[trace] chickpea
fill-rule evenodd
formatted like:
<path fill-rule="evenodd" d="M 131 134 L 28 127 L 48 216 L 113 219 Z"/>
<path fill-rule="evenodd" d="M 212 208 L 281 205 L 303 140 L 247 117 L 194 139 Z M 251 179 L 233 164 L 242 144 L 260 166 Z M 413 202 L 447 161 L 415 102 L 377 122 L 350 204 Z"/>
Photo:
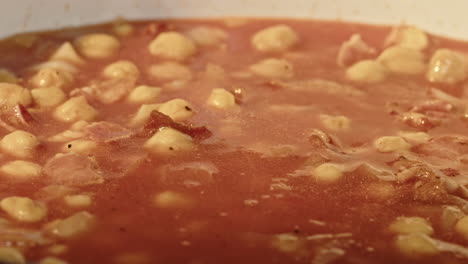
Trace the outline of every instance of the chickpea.
<path fill-rule="evenodd" d="M 8 70 L 3 68 L 0 68 L 0 83 L 13 83 L 11 84 L 17 83 L 18 80 L 15 74 Z"/>
<path fill-rule="evenodd" d="M 431 59 L 429 64 L 429 68 L 426 75 L 427 79 L 431 82 L 449 84 L 454 84 L 462 81 L 466 79 L 468 74 L 468 67 L 467 58 L 463 55 L 457 52 L 447 49 L 438 49 L 433 55 Z"/>
<path fill-rule="evenodd" d="M 29 69 L 37 72 L 43 69 L 49 69 L 56 70 L 62 73 L 67 74 L 68 77 L 71 81 L 73 78 L 73 74 L 75 74 L 78 70 L 78 68 L 74 65 L 68 62 L 59 60 L 56 60 L 52 61 L 46 61 L 46 62 L 35 65 L 30 68 Z"/>
<path fill-rule="evenodd" d="M 25 258 L 24 257 L 20 251 L 14 248 L 8 247 L 0 247 L 0 263 L 11 264 L 25 264 L 26 262 Z"/>
<path fill-rule="evenodd" d="M 280 234 L 275 236 L 271 242 L 271 245 L 275 248 L 281 252 L 286 253 L 293 253 L 298 251 L 304 248 L 305 244 L 303 240 L 299 239 L 299 237 L 295 235 L 289 234 Z"/>
<path fill-rule="evenodd" d="M 142 125 L 148 121 L 153 111 L 158 111 L 160 107 L 160 104 L 143 104 L 139 109 L 136 114 L 130 121 L 130 126 L 136 127 Z"/>
<path fill-rule="evenodd" d="M 58 70 L 53 68 L 41 68 L 31 79 L 31 83 L 36 87 L 42 87 L 47 88 L 54 87 L 61 88 L 71 83 L 73 79 L 72 75 L 68 72 L 62 70 Z"/>
<path fill-rule="evenodd" d="M 423 31 L 415 27 L 409 26 L 404 27 L 400 27 L 392 31 L 386 42 L 391 45 L 395 44 L 396 45 L 411 49 L 419 50 L 423 50 L 427 48 L 429 44 L 429 40 L 427 34 Z"/>
<path fill-rule="evenodd" d="M 224 89 L 218 89 L 213 89 L 208 99 L 207 104 L 215 108 L 222 109 L 226 109 L 231 108 L 236 105 L 235 98 L 233 94 L 229 92 Z"/>
<path fill-rule="evenodd" d="M 11 133 L 4 136 L 0 142 L 0 146 L 2 150 L 16 157 L 23 158 L 30 158 L 34 153 L 36 148 L 40 143 L 38 139 L 32 134 L 21 130 L 17 130 Z"/>
<path fill-rule="evenodd" d="M 372 60 L 364 60 L 356 63 L 349 67 L 346 71 L 346 77 L 350 80 L 358 82 L 372 83 L 376 83 L 384 81 L 388 75 L 388 70 L 380 63 L 376 61 Z"/>
<path fill-rule="evenodd" d="M 400 136 L 410 143 L 416 145 L 426 143 L 431 139 L 431 136 L 425 132 L 400 132 L 399 135 Z"/>
<path fill-rule="evenodd" d="M 331 163 L 324 163 L 313 169 L 312 174 L 313 178 L 318 182 L 327 184 L 334 183 L 338 181 L 344 176 L 343 169 L 339 165 Z"/>
<path fill-rule="evenodd" d="M 384 50 L 377 59 L 377 61 L 386 67 L 390 71 L 394 73 L 401 74 L 421 74 L 426 70 L 427 66 L 425 62 L 424 54 L 417 50 L 407 48 L 400 46 L 394 46 Z"/>
<path fill-rule="evenodd" d="M 165 32 L 160 34 L 149 44 L 148 48 L 151 54 L 155 56 L 161 57 L 167 59 L 171 59 L 181 61 L 186 59 L 196 53 L 197 49 L 193 41 L 180 33 L 176 32 Z"/>
<path fill-rule="evenodd" d="M 92 106 L 90 106 L 84 96 L 75 97 L 71 98 L 62 104 L 57 107 L 53 113 L 55 118 L 60 121 L 67 122 L 73 122 L 81 120 L 88 121 L 92 121 L 97 117 L 98 113 Z"/>
<path fill-rule="evenodd" d="M 139 72 L 138 68 L 133 62 L 125 60 L 120 60 L 105 67 L 103 71 L 103 75 L 108 78 L 114 78 L 118 79 L 127 78 L 137 80 L 139 77 L 140 72 Z"/>
<path fill-rule="evenodd" d="M 390 224 L 389 229 L 391 232 L 400 234 L 404 234 L 419 233 L 428 235 L 432 235 L 434 231 L 431 225 L 426 219 L 419 217 L 398 217 L 397 219 Z"/>
<path fill-rule="evenodd" d="M 25 197 L 12 196 L 5 198 L 0 201 L 0 208 L 4 210 L 5 212 L 13 218 L 19 221 L 26 222 L 37 222 L 42 220 L 46 216 L 47 212 L 46 208 L 42 205 L 34 201 L 29 198 Z"/>
<path fill-rule="evenodd" d="M 464 216 L 464 217 L 458 220 L 455 225 L 454 230 L 464 238 L 467 240 L 468 240 L 468 216 Z"/>
<path fill-rule="evenodd" d="M 38 263 L 41 264 L 65 264 L 69 263 L 65 261 L 54 257 L 47 257 L 43 259 Z"/>
<path fill-rule="evenodd" d="M 179 80 L 191 80 L 192 76 L 191 70 L 187 67 L 179 63 L 173 62 L 166 62 L 158 64 L 152 65 L 148 70 L 148 74 L 153 78 L 162 80 L 166 81 Z"/>
<path fill-rule="evenodd" d="M 462 210 L 455 206 L 443 206 L 443 209 L 440 220 L 443 231 L 449 232 L 453 230 L 456 224 L 459 220 L 465 216 L 465 215 Z M 466 238 L 467 236 L 468 238 L 468 232 L 467 234 Z"/>
<path fill-rule="evenodd" d="M 159 109 L 159 113 L 160 112 L 168 116 L 173 120 L 177 122 L 185 120 L 193 116 L 193 108 L 186 100 L 180 99 L 175 99 L 168 101 L 160 105 Z"/>
<path fill-rule="evenodd" d="M 97 147 L 97 143 L 95 141 L 83 139 L 77 139 L 66 143 L 63 147 L 63 151 L 66 152 L 73 152 L 84 155 L 88 155 L 92 153 Z"/>
<path fill-rule="evenodd" d="M 412 146 L 401 137 L 397 136 L 385 136 L 379 138 L 374 141 L 374 147 L 380 152 L 388 152 L 403 151 L 407 150 Z"/>
<path fill-rule="evenodd" d="M 334 131 L 345 131 L 349 129 L 351 125 L 351 120 L 348 118 L 344 116 L 338 116 L 320 115 L 320 120 L 323 126 L 328 129 Z"/>
<path fill-rule="evenodd" d="M 138 103 L 146 103 L 151 102 L 157 99 L 159 96 L 161 92 L 161 88 L 157 87 L 149 86 L 145 85 L 142 85 L 138 86 L 128 95 L 127 100 L 128 102 L 137 104 Z"/>
<path fill-rule="evenodd" d="M 48 88 L 39 88 L 31 90 L 31 95 L 35 103 L 42 108 L 47 108 L 54 107 L 62 103 L 66 100 L 66 95 L 60 88 L 56 87 L 50 87 Z"/>
<path fill-rule="evenodd" d="M 66 61 L 76 65 L 80 65 L 85 63 L 85 62 L 81 56 L 77 53 L 75 49 L 70 42 L 65 42 L 56 50 L 50 58 L 50 60 L 53 60 Z"/>
<path fill-rule="evenodd" d="M 276 25 L 264 29 L 256 33 L 252 38 L 252 44 L 258 51 L 263 52 L 282 52 L 288 50 L 298 42 L 299 38 L 294 30 L 288 26 L 284 25 Z"/>
<path fill-rule="evenodd" d="M 250 65 L 250 71 L 258 75 L 263 77 L 272 78 L 285 79 L 292 78 L 294 74 L 294 70 L 293 65 L 284 59 L 279 59 L 272 58 L 263 60 L 256 64 Z"/>
<path fill-rule="evenodd" d="M 88 212 L 84 211 L 80 211 L 64 219 L 60 219 L 48 224 L 46 228 L 50 233 L 60 238 L 67 239 L 73 238 L 81 235 L 91 230 L 93 226 L 95 219 L 93 215 Z"/>
<path fill-rule="evenodd" d="M 58 244 L 50 246 L 47 250 L 50 254 L 56 255 L 65 254 L 63 253 L 67 252 L 68 248 L 66 245 L 61 244 Z"/>
<path fill-rule="evenodd" d="M 113 32 L 117 35 L 121 37 L 125 37 L 131 35 L 134 31 L 134 26 L 129 23 L 125 21 L 117 21 L 113 23 Z"/>
<path fill-rule="evenodd" d="M 4 108 L 10 108 L 14 107 L 19 104 L 21 104 L 24 106 L 29 106 L 32 102 L 31 96 L 29 90 L 26 89 L 18 85 L 9 83 L 0 83 L 0 106 Z"/>
<path fill-rule="evenodd" d="M 187 34 L 197 45 L 204 46 L 214 46 L 219 44 L 227 38 L 227 33 L 219 28 L 213 27 L 202 26 L 198 26 L 190 30 Z"/>
<path fill-rule="evenodd" d="M 411 258 L 416 258 L 433 256 L 439 254 L 439 250 L 433 241 L 426 235 L 418 233 L 413 233 L 405 235 L 399 235 L 396 240 L 395 243 L 396 248 L 403 254 Z"/>
<path fill-rule="evenodd" d="M 92 203 L 92 197 L 88 195 L 82 194 L 78 194 L 80 195 L 68 195 L 64 197 L 64 200 L 67 205 L 71 207 L 89 207 Z"/>
<path fill-rule="evenodd" d="M 172 153 L 182 151 L 187 151 L 194 150 L 195 146 L 191 137 L 183 133 L 171 128 L 167 127 L 163 127 L 150 138 L 144 145 L 145 148 L 152 152 L 159 153 Z"/>
<path fill-rule="evenodd" d="M 154 198 L 154 202 L 157 207 L 165 209 L 185 209 L 190 208 L 194 206 L 194 201 L 188 196 L 182 193 L 171 191 L 166 191 L 164 192 L 158 193 Z"/>
<path fill-rule="evenodd" d="M 120 43 L 118 39 L 113 36 L 106 34 L 98 33 L 90 34 L 84 35 L 78 38 L 74 43 L 79 52 L 85 56 L 89 58 L 96 59 L 101 59 L 110 57 L 114 55 L 119 51 L 120 47 Z"/>
<path fill-rule="evenodd" d="M 35 163 L 29 162 L 28 161 L 16 160 L 17 161 L 12 161 L 8 162 L 0 167 L 0 171 L 5 174 L 13 177 L 16 179 L 20 180 L 24 180 L 33 178 L 37 178 L 41 173 L 41 166 Z"/>

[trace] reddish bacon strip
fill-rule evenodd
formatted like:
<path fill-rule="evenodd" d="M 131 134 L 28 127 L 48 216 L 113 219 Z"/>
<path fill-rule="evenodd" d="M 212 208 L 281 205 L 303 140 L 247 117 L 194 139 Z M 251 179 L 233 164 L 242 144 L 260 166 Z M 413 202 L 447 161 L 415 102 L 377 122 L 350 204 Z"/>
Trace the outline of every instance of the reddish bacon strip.
<path fill-rule="evenodd" d="M 175 122 L 168 116 L 157 111 L 153 111 L 148 122 L 146 124 L 142 132 L 144 136 L 154 134 L 159 128 L 164 127 L 170 127 L 186 134 L 190 136 L 196 140 L 203 140 L 209 138 L 213 133 L 205 127 L 195 127 L 193 126 Z"/>

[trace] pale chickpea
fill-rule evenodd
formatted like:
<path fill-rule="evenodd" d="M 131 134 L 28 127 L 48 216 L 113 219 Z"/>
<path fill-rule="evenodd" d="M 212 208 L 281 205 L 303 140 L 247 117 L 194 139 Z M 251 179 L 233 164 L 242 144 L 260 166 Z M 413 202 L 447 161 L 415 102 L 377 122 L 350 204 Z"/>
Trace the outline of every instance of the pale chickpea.
<path fill-rule="evenodd" d="M 426 143 L 431 139 L 431 136 L 425 132 L 400 132 L 399 135 L 400 136 L 410 143 L 416 145 Z"/>
<path fill-rule="evenodd" d="M 426 76 L 429 81 L 431 82 L 449 84 L 454 84 L 460 82 L 464 80 L 468 77 L 468 63 L 467 59 L 464 55 L 452 50 L 448 49 L 438 49 L 431 58 Z"/>
<path fill-rule="evenodd" d="M 12 161 L 8 162 L 0 167 L 1 172 L 18 180 L 26 180 L 36 178 L 41 175 L 41 166 L 38 164 L 26 161 L 18 160 L 14 160 L 16 161 Z"/>
<path fill-rule="evenodd" d="M 94 224 L 95 218 L 93 215 L 88 212 L 84 211 L 80 211 L 64 219 L 59 219 L 50 223 L 46 225 L 46 229 L 52 234 L 60 238 L 67 239 L 73 238 L 81 235 L 90 231 Z"/>
<path fill-rule="evenodd" d="M 250 71 L 258 75 L 263 77 L 272 78 L 285 79 L 292 78 L 294 74 L 294 69 L 293 65 L 286 60 L 282 59 L 269 58 L 261 61 L 257 63 L 250 66 Z"/>
<path fill-rule="evenodd" d="M 192 198 L 182 193 L 171 191 L 165 191 L 160 193 L 159 193 L 154 196 L 154 203 L 157 207 L 165 209 L 183 209 L 190 208 L 194 206 L 194 202 Z"/>
<path fill-rule="evenodd" d="M 423 50 L 427 48 L 429 44 L 429 39 L 426 33 L 420 29 L 412 26 L 405 26 L 403 27 L 399 27 L 393 30 L 390 34 L 386 41 L 388 45 L 396 45 L 401 46 L 407 48 L 418 50 Z"/>
<path fill-rule="evenodd" d="M 113 23 L 113 32 L 117 35 L 121 37 L 125 37 L 131 35 L 134 31 L 134 26 L 129 23 L 125 21 L 117 21 Z"/>
<path fill-rule="evenodd" d="M 50 58 L 50 60 L 58 60 L 65 61 L 78 65 L 84 64 L 85 62 L 81 56 L 77 53 L 75 49 L 70 42 L 65 42 L 54 52 Z"/>
<path fill-rule="evenodd" d="M 56 119 L 63 122 L 75 122 L 81 120 L 88 121 L 92 121 L 97 117 L 98 113 L 92 106 L 90 106 L 84 96 L 75 97 L 71 98 L 56 108 L 53 114 Z"/>
<path fill-rule="evenodd" d="M 149 119 L 153 111 L 158 111 L 160 107 L 160 104 L 142 104 L 139 109 L 135 115 L 130 121 L 130 126 L 134 127 L 144 125 Z"/>
<path fill-rule="evenodd" d="M 120 43 L 118 39 L 113 36 L 108 34 L 98 33 L 94 33 L 81 36 L 75 40 L 74 44 L 80 53 L 89 58 L 96 59 L 108 58 L 114 55 L 119 51 L 120 47 Z"/>
<path fill-rule="evenodd" d="M 312 174 L 313 179 L 320 183 L 328 184 L 337 182 L 338 181 L 344 176 L 344 172 L 342 167 L 339 165 L 331 163 L 324 163 L 313 169 Z"/>
<path fill-rule="evenodd" d="M 19 104 L 24 106 L 28 106 L 32 103 L 32 99 L 29 90 L 26 89 L 18 85 L 9 83 L 0 83 L 0 106 L 3 108 L 10 108 L 14 107 Z"/>
<path fill-rule="evenodd" d="M 36 136 L 32 134 L 25 131 L 19 130 L 10 133 L 4 136 L 0 142 L 0 146 L 2 150 L 13 156 L 21 158 L 28 158 L 32 157 L 37 147 L 40 143 Z"/>
<path fill-rule="evenodd" d="M 147 253 L 139 251 L 130 251 L 132 252 L 127 252 L 119 253 L 115 258 L 113 263 L 116 264 L 151 264 L 152 260 L 151 256 Z"/>
<path fill-rule="evenodd" d="M 168 116 L 173 120 L 177 122 L 185 120 L 193 116 L 193 108 L 190 103 L 183 99 L 174 99 L 166 102 L 160 105 L 159 109 L 159 113 L 160 112 Z"/>
<path fill-rule="evenodd" d="M 60 255 L 63 254 L 68 251 L 68 246 L 67 246 L 63 244 L 58 244 L 50 246 L 47 250 L 50 254 L 56 255 Z"/>
<path fill-rule="evenodd" d="M 376 149 L 380 152 L 388 152 L 403 151 L 407 150 L 412 146 L 401 137 L 397 136 L 384 136 L 375 140 L 373 144 Z"/>
<path fill-rule="evenodd" d="M 66 100 L 66 94 L 58 87 L 47 87 L 49 88 L 43 87 L 45 88 L 40 88 L 32 89 L 31 91 L 31 95 L 34 101 L 39 107 L 43 108 L 47 108 L 54 107 L 62 103 Z"/>
<path fill-rule="evenodd" d="M 459 219 L 456 223 L 454 228 L 455 232 L 456 232 L 460 235 L 467 240 L 468 240 L 468 216 L 464 216 L 463 218 Z"/>
<path fill-rule="evenodd" d="M 37 64 L 29 68 L 29 70 L 37 72 L 43 69 L 50 69 L 59 71 L 59 72 L 67 74 L 68 77 L 71 81 L 73 78 L 73 74 L 75 74 L 78 70 L 78 68 L 74 65 L 66 61 L 56 60 L 52 60 L 54 61 L 47 61 L 43 63 Z"/>
<path fill-rule="evenodd" d="M 400 234 L 404 234 L 419 233 L 428 235 L 432 235 L 434 231 L 431 225 L 426 219 L 419 217 L 399 217 L 390 224 L 389 229 L 391 232 Z"/>
<path fill-rule="evenodd" d="M 5 198 L 0 201 L 0 208 L 4 210 L 8 215 L 17 220 L 23 222 L 36 222 L 40 221 L 45 217 L 47 213 L 47 209 L 42 205 L 34 201 L 29 198 L 25 197 L 12 196 Z"/>
<path fill-rule="evenodd" d="M 427 66 L 425 62 L 424 54 L 420 51 L 399 46 L 395 46 L 387 48 L 383 51 L 377 59 L 377 61 L 383 65 L 391 72 L 399 74 L 420 74 L 426 71 Z"/>
<path fill-rule="evenodd" d="M 92 198 L 90 195 L 82 194 L 78 194 L 76 195 L 68 195 L 64 197 L 64 200 L 67 205 L 71 207 L 89 207 L 92 203 Z"/>
<path fill-rule="evenodd" d="M 114 78 L 118 79 L 127 78 L 137 80 L 139 77 L 140 73 L 138 68 L 133 62 L 126 60 L 121 60 L 116 62 L 115 62 L 106 66 L 103 71 L 103 75 L 108 78 Z"/>
<path fill-rule="evenodd" d="M 372 60 L 364 60 L 356 63 L 349 67 L 346 71 L 346 77 L 350 80 L 358 82 L 372 83 L 376 83 L 384 81 L 388 75 L 388 70 L 380 63 L 376 61 Z"/>
<path fill-rule="evenodd" d="M 319 116 L 321 122 L 324 127 L 332 131 L 344 131 L 348 130 L 351 126 L 351 121 L 348 117 L 344 116 L 335 116 L 325 115 L 323 114 Z"/>
<path fill-rule="evenodd" d="M 264 29 L 258 32 L 253 36 L 251 41 L 254 48 L 261 52 L 282 52 L 287 50 L 294 46 L 298 42 L 299 38 L 296 32 L 290 27 L 286 25 L 276 25 Z"/>
<path fill-rule="evenodd" d="M 235 98 L 233 94 L 228 91 L 224 89 L 216 88 L 218 89 L 213 89 L 207 101 L 207 104 L 215 108 L 222 109 L 226 109 L 231 108 L 236 105 Z"/>
<path fill-rule="evenodd" d="M 67 85 L 71 82 L 73 78 L 70 73 L 65 71 L 52 68 L 41 68 L 30 80 L 31 84 L 37 87 L 43 87 L 47 88 L 54 87 L 61 88 Z"/>
<path fill-rule="evenodd" d="M 2 68 L 0 68 L 0 83 L 11 83 L 13 84 L 17 82 L 18 80 L 15 74 L 12 72 L 6 69 Z"/>
<path fill-rule="evenodd" d="M 177 32 L 165 32 L 160 34 L 149 44 L 148 49 L 152 55 L 164 58 L 182 61 L 195 54 L 197 51 L 196 45 L 193 41 L 182 34 Z"/>
<path fill-rule="evenodd" d="M 65 261 L 54 257 L 47 257 L 43 259 L 38 263 L 41 264 L 65 264 L 69 263 Z"/>
<path fill-rule="evenodd" d="M 166 81 L 181 80 L 189 80 L 193 77 L 190 68 L 179 63 L 173 62 L 164 62 L 159 64 L 151 65 L 148 70 L 148 74 L 153 78 Z"/>
<path fill-rule="evenodd" d="M 436 255 L 440 253 L 436 245 L 432 239 L 426 235 L 418 233 L 412 233 L 405 235 L 400 235 L 396 238 L 395 245 L 398 250 L 404 255 L 408 257 L 413 258 L 427 257 Z"/>
<path fill-rule="evenodd" d="M 97 144 L 96 142 L 92 140 L 82 139 L 75 139 L 77 140 L 69 141 L 70 142 L 64 144 L 62 148 L 64 152 L 72 152 L 84 155 L 89 155 L 97 148 Z"/>
<path fill-rule="evenodd" d="M 152 102 L 158 98 L 161 92 L 161 88 L 145 85 L 140 85 L 131 91 L 127 98 L 128 102 L 136 104 Z"/>
<path fill-rule="evenodd" d="M 189 151 L 195 149 L 195 146 L 191 137 L 183 133 L 171 128 L 167 127 L 163 127 L 157 132 L 149 139 L 145 142 L 144 147 L 148 150 L 152 152 L 159 153 L 173 153 L 183 151 Z"/>
<path fill-rule="evenodd" d="M 187 34 L 197 45 L 204 46 L 213 46 L 218 45 L 224 41 L 227 37 L 227 33 L 223 30 L 215 27 L 202 26 L 198 26 L 198 27 L 193 28 L 187 32 Z"/>
<path fill-rule="evenodd" d="M 0 263 L 11 264 L 24 264 L 27 262 L 26 261 L 22 253 L 18 250 L 14 248 L 8 247 L 2 247 L 4 246 L 0 247 Z"/>
<path fill-rule="evenodd" d="M 444 231 L 449 232 L 453 230 L 457 222 L 465 216 L 465 215 L 462 210 L 455 206 L 443 206 L 442 214 L 441 215 L 440 220 L 442 228 Z M 467 231 L 467 236 L 465 237 L 468 237 L 468 233 Z"/>
<path fill-rule="evenodd" d="M 271 242 L 271 246 L 284 253 L 293 253 L 298 251 L 302 249 L 305 245 L 305 241 L 301 239 L 297 236 L 292 234 L 286 234 L 288 233 L 284 234 L 275 235 Z"/>

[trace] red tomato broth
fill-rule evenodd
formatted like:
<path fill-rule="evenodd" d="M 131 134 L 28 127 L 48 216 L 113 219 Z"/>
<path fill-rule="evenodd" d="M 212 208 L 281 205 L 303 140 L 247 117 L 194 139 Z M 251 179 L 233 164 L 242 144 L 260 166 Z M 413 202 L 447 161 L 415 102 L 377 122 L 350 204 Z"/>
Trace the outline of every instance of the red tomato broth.
<path fill-rule="evenodd" d="M 343 178 L 333 184 L 322 185 L 310 176 L 294 173 L 313 168 L 304 164 L 323 155 L 331 162 L 351 164 L 366 163 L 398 173 L 398 169 L 390 166 L 400 155 L 392 153 L 380 153 L 371 146 L 377 137 L 395 135 L 400 131 L 417 131 L 388 113 L 385 105 L 396 101 L 408 111 L 412 106 L 430 99 L 427 87 L 436 87 L 459 98 L 466 98 L 464 83 L 453 85 L 439 85 L 428 82 L 423 76 L 392 75 L 382 82 L 374 84 L 358 83 L 348 80 L 343 69 L 336 65 L 336 56 L 341 44 L 356 32 L 379 53 L 391 28 L 338 22 L 281 20 L 252 20 L 242 26 L 229 28 L 220 20 L 177 20 L 160 22 L 163 28 L 183 32 L 196 26 L 216 26 L 226 31 L 228 36 L 221 47 L 200 48 L 196 54 L 184 62 L 192 71 L 193 79 L 175 88 L 146 74 L 146 69 L 152 64 L 164 61 L 148 54 L 147 46 L 157 34 L 147 34 L 147 28 L 152 22 L 131 22 L 135 29 L 132 35 L 119 38 L 121 47 L 115 56 L 99 60 L 87 59 L 87 63 L 80 67 L 73 83 L 63 89 L 68 92 L 89 84 L 90 80 L 104 80 L 100 73 L 106 65 L 122 59 L 133 61 L 141 71 L 136 83 L 163 87 L 155 104 L 182 97 L 192 104 L 195 114 L 185 122 L 199 126 L 205 126 L 214 134 L 206 140 L 197 143 L 198 150 L 174 155 L 149 154 L 127 172 L 117 164 L 127 155 L 147 152 L 142 146 L 147 138 L 134 137 L 113 143 L 99 143 L 94 154 L 103 173 L 104 183 L 75 187 L 81 193 L 90 193 L 94 202 L 84 209 L 95 216 L 95 225 L 89 232 L 71 240 L 52 239 L 52 243 L 65 243 L 70 249 L 59 257 L 71 263 L 115 263 L 119 253 L 140 252 L 148 258 L 147 263 L 235 263 L 239 262 L 310 263 L 319 256 L 320 248 L 339 248 L 345 252 L 335 263 L 463 263 L 467 260 L 448 253 L 413 259 L 403 255 L 393 245 L 394 236 L 387 227 L 399 216 L 419 216 L 429 220 L 435 231 L 432 237 L 465 246 L 468 242 L 452 231 L 442 231 L 439 221 L 442 205 L 453 204 L 442 199 L 416 200 L 413 182 L 384 181 L 355 168 L 345 172 Z M 23 69 L 47 59 L 49 54 L 64 41 L 71 41 L 85 33 L 103 32 L 112 34 L 112 24 L 37 33 L 39 38 L 31 48 L 20 48 L 6 40 L 0 44 L 0 54 L 12 54 L 16 56 L 0 56 L 0 65 L 25 78 L 18 83 L 29 89 L 28 79 L 33 75 Z M 67 217 L 80 210 L 68 207 L 60 198 L 48 200 L 38 194 L 47 184 L 40 178 L 24 182 L 14 182 L 6 176 L 0 180 L 0 198 L 15 195 L 45 200 L 49 214 L 37 224 L 16 224 L 23 227 L 39 228 L 54 219 Z M 298 44 L 289 51 L 272 55 L 255 51 L 250 42 L 251 36 L 261 29 L 277 24 L 288 24 L 300 37 Z M 55 120 L 49 111 L 34 111 L 40 125 L 33 132 L 45 147 L 31 159 L 42 165 L 57 153 L 62 152 L 63 143 L 47 142 L 47 138 L 67 129 L 71 126 Z M 241 71 L 267 57 L 287 58 L 294 66 L 294 77 L 284 82 L 265 77 L 233 78 L 230 73 Z M 182 182 L 162 174 L 161 169 L 193 162 L 209 163 L 218 169 L 206 181 L 194 186 L 183 182 L 186 172 L 173 172 Z M 121 101 L 111 104 L 91 103 L 99 114 L 97 121 L 109 121 L 126 127 L 140 105 Z M 212 88 L 241 89 L 245 93 L 237 109 L 213 110 L 205 104 Z M 458 113 L 452 112 L 444 116 L 442 124 L 428 130 L 432 138 L 448 135 L 464 135 L 467 123 Z M 358 92 L 359 96 L 316 90 L 312 91 L 287 88 L 291 81 L 326 80 Z M 156 208 L 153 200 L 154 194 L 168 190 L 180 192 L 192 198 L 195 206 L 189 208 Z M 310 142 L 310 131 L 317 128 L 337 137 L 345 150 L 341 154 L 314 147 Z M 347 131 L 329 131 L 320 121 L 319 114 L 344 115 L 353 122 Z M 428 56 L 438 47 L 452 48 L 464 52 L 468 51 L 467 44 L 430 35 L 431 47 L 424 51 Z M 271 245 L 278 234 L 291 234 L 300 241 L 297 250 L 285 253 Z M 203 76 L 207 62 L 222 66 L 228 77 L 212 80 Z M 28 259 L 36 260 L 48 255 L 47 244 L 27 247 L 24 251 Z M 394 191 L 390 197 L 379 198 L 369 184 L 390 184 Z M 306 238 L 318 234 L 346 234 L 342 237 L 311 240 Z M 271 147 L 293 145 L 292 151 L 286 150 L 271 154 Z M 300 106 L 274 111 L 270 106 Z M 2 163 L 15 159 L 4 153 Z M 315 220 L 325 223 L 321 226 L 308 221 Z M 247 205 L 245 200 L 255 200 L 254 205 Z M 425 155 L 412 153 L 424 160 Z M 2 129 L 1 136 L 10 133 Z M 231 130 L 225 131 L 228 124 Z"/>

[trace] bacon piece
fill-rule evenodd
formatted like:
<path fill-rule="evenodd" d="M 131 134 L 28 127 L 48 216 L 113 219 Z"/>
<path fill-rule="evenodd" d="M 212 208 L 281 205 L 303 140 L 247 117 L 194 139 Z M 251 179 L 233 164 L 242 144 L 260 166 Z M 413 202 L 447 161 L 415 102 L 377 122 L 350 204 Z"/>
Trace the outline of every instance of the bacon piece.
<path fill-rule="evenodd" d="M 142 33 L 145 35 L 150 35 L 148 36 L 154 37 L 158 35 L 163 32 L 173 30 L 175 29 L 175 26 L 171 24 L 163 23 L 154 23 L 154 22 L 149 24 L 142 29 Z"/>
<path fill-rule="evenodd" d="M 46 182 L 50 184 L 57 184 L 69 186 L 83 186 L 103 183 L 103 177 L 101 171 L 100 171 L 96 162 L 90 158 L 74 153 L 63 154 L 59 153 L 47 161 L 43 168 L 43 172 L 45 175 Z"/>
<path fill-rule="evenodd" d="M 454 108 L 455 107 L 451 104 L 440 100 L 429 100 L 431 101 L 426 101 L 413 107 L 410 111 L 422 113 L 435 112 L 450 113 Z"/>
<path fill-rule="evenodd" d="M 168 116 L 164 114 L 157 111 L 153 111 L 150 116 L 149 121 L 145 124 L 142 135 L 145 136 L 154 134 L 159 128 L 164 127 L 170 127 L 177 130 L 190 136 L 196 140 L 203 140 L 210 137 L 213 133 L 205 127 L 195 127 L 192 125 L 188 125 L 180 123 L 175 122 Z"/>
<path fill-rule="evenodd" d="M 99 142 L 109 142 L 129 138 L 132 136 L 132 131 L 118 124 L 113 123 L 104 121 L 99 122 L 95 122 L 87 126 L 85 130 L 87 133 L 90 139 Z"/>
<path fill-rule="evenodd" d="M 120 100 L 128 94 L 135 85 L 136 80 L 127 78 L 123 79 L 112 79 L 106 80 L 92 86 L 94 96 L 96 97 L 98 101 L 105 104 L 109 104 L 114 103 Z"/>
<path fill-rule="evenodd" d="M 338 53 L 337 60 L 337 64 L 342 67 L 346 67 L 351 65 L 361 60 L 370 58 L 376 54 L 376 50 L 364 42 L 359 34 L 353 34 L 350 39 L 344 42 L 341 46 Z"/>
<path fill-rule="evenodd" d="M 462 155 L 468 154 L 468 138 L 462 138 L 451 136 L 445 136 L 443 137 L 436 138 L 426 144 L 422 144 L 416 147 L 415 147 L 414 151 L 420 154 L 428 156 L 432 156 L 443 159 L 451 160 L 455 160 Z"/>
<path fill-rule="evenodd" d="M 404 123 L 414 128 L 424 131 L 426 131 L 430 129 L 439 125 L 440 121 L 436 120 L 437 119 L 430 118 L 426 115 L 421 113 L 413 112 L 405 112 L 400 115 L 400 120 Z"/>
<path fill-rule="evenodd" d="M 15 107 L 4 113 L 0 117 L 0 126 L 8 131 L 12 132 L 18 129 L 26 130 L 31 127 L 37 124 L 37 120 L 33 116 L 23 105 L 19 104 L 15 106 Z"/>

